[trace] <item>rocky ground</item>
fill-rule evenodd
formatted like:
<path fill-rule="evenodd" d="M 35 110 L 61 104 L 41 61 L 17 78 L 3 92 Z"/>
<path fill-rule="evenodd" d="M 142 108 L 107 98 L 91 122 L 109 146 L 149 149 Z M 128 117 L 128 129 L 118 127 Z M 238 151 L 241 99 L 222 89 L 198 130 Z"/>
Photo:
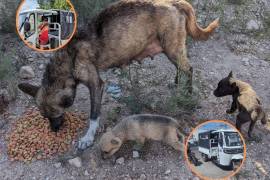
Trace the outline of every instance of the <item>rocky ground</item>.
<path fill-rule="evenodd" d="M 109 160 L 102 160 L 95 146 L 83 152 L 75 155 L 72 151 L 65 155 L 48 160 L 33 162 L 29 164 L 9 161 L 6 152 L 6 142 L 5 137 L 14 121 L 21 115 L 23 111 L 29 107 L 34 106 L 33 100 L 28 96 L 19 91 L 15 101 L 10 103 L 6 113 L 1 116 L 1 121 L 4 122 L 0 130 L 0 170 L 2 179 L 120 179 L 196 179 L 189 169 L 184 159 L 183 154 L 176 152 L 171 148 L 158 142 L 148 142 L 138 156 L 131 151 L 131 144 L 127 144 L 117 153 L 115 157 Z M 199 92 L 199 104 L 191 114 L 191 118 L 179 119 L 179 122 L 184 124 L 188 133 L 191 129 L 185 121 L 192 121 L 192 123 L 197 124 L 208 119 L 226 119 L 233 122 L 236 115 L 227 115 L 225 112 L 231 101 L 230 97 L 219 98 L 213 97 L 212 92 L 220 79 L 224 77 L 232 70 L 237 78 L 241 79 L 251 84 L 261 98 L 265 107 L 269 109 L 270 103 L 270 96 L 269 89 L 270 79 L 269 62 L 261 58 L 261 54 L 256 55 L 249 53 L 234 53 L 242 48 L 241 43 L 233 49 L 223 35 L 218 34 L 207 42 L 192 42 L 189 46 L 189 58 L 194 70 L 194 74 Z M 267 172 L 270 172 L 270 156 L 268 152 L 270 138 L 269 131 L 258 122 L 254 132 L 257 138 L 251 141 L 247 139 L 247 158 L 242 169 L 235 178 L 240 179 L 269 179 L 269 175 L 264 175 L 262 168 Z M 142 91 L 147 94 L 156 91 L 160 92 L 160 98 L 169 93 L 169 86 L 173 81 L 175 74 L 175 70 L 173 66 L 167 59 L 165 55 L 161 54 L 155 57 L 154 60 L 146 59 L 140 67 L 140 76 L 145 77 L 140 79 L 140 84 L 146 84 L 155 81 L 160 82 Z M 113 98 L 111 94 L 105 93 L 103 100 L 102 113 L 102 127 L 111 127 L 119 118 L 130 114 L 129 109 L 122 103 Z M 30 66 L 34 71 L 27 71 L 31 77 L 28 81 L 37 84 L 39 84 L 42 77 L 42 73 L 50 55 L 37 53 L 30 50 L 26 50 L 29 58 L 24 64 Z M 89 104 L 89 98 L 88 89 L 79 85 L 75 103 L 71 110 L 75 110 L 88 112 Z M 107 87 L 111 84 L 121 84 L 119 76 L 119 69 L 102 72 L 102 76 L 106 83 Z M 114 122 L 111 122 L 112 110 L 119 106 L 121 109 Z M 269 52 L 269 46 L 264 46 L 268 41 L 257 44 L 262 52 Z M 71 164 L 68 160 L 78 156 L 80 159 Z M 121 96 L 126 95 L 125 87 L 121 86 L 123 89 Z M 102 128 L 97 138 L 98 139 L 104 128 Z M 153 101 L 156 101 L 157 96 L 153 96 Z M 143 110 L 143 112 L 149 112 L 149 110 Z M 18 76 L 19 81 L 23 81 Z M 245 125 L 243 129 L 248 128 Z M 245 130 L 243 135 L 246 136 Z"/>
<path fill-rule="evenodd" d="M 221 26 L 213 38 L 205 42 L 197 42 L 188 40 L 188 55 L 194 70 L 194 83 L 195 99 L 198 104 L 187 111 L 175 106 L 171 106 L 174 95 L 172 86 L 175 74 L 175 69 L 164 54 L 156 55 L 154 60 L 146 59 L 141 65 L 135 63 L 123 70 L 113 69 L 101 73 L 102 77 L 106 84 L 102 105 L 101 127 L 97 136 L 96 145 L 100 136 L 107 127 L 112 127 L 121 118 L 136 112 L 141 112 L 165 114 L 173 116 L 182 124 L 185 132 L 189 133 L 196 124 L 211 119 L 225 119 L 234 123 L 235 115 L 228 115 L 225 111 L 230 105 L 231 97 L 218 98 L 214 97 L 212 92 L 216 87 L 219 80 L 228 75 L 231 70 L 236 77 L 251 84 L 261 98 L 265 108 L 270 114 L 270 92 L 269 88 L 270 80 L 270 64 L 269 13 L 270 5 L 268 0 L 221 0 L 203 1 L 191 0 L 198 14 L 198 20 L 200 24 L 205 24 L 217 17 L 221 18 Z M 0 116 L 0 179 L 40 179 L 44 180 L 63 179 L 157 179 L 199 179 L 190 171 L 182 153 L 175 152 L 172 148 L 158 142 L 148 142 L 138 156 L 132 149 L 132 144 L 128 143 L 118 152 L 114 158 L 107 160 L 102 159 L 96 146 L 90 148 L 83 152 L 75 152 L 74 148 L 64 155 L 41 161 L 36 161 L 29 164 L 9 161 L 6 150 L 6 137 L 16 119 L 29 107 L 35 106 L 33 99 L 19 91 L 16 86 L 18 82 L 26 81 L 36 84 L 40 84 L 45 67 L 51 54 L 37 53 L 27 48 L 22 42 L 10 35 L 0 34 L 0 59 L 9 58 L 12 63 L 8 72 L 6 79 L 0 81 L 0 111 L 5 110 Z M 247 150 L 247 157 L 243 167 L 233 179 L 252 179 L 268 180 L 270 169 L 270 139 L 269 128 L 263 126 L 257 121 L 254 132 L 255 138 L 251 140 L 246 138 Z M 90 104 L 88 88 L 79 85 L 75 102 L 70 111 L 82 111 L 89 113 Z M 135 104 L 132 100 L 127 102 L 119 101 L 116 97 L 130 97 L 135 93 L 141 100 Z M 243 129 L 245 138 L 248 125 L 244 125 Z M 117 94 L 112 94 L 110 89 L 117 88 Z M 135 87 L 129 81 L 136 81 Z M 0 76 L 2 71 L 0 66 Z"/>

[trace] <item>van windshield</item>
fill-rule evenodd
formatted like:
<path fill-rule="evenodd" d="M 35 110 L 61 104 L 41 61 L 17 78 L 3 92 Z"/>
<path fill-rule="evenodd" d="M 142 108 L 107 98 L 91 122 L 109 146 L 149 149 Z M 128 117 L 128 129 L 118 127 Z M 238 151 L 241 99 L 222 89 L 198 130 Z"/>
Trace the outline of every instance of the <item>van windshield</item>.
<path fill-rule="evenodd" d="M 26 15 L 27 15 L 25 12 L 24 14 L 20 14 L 19 17 L 18 24 L 19 22 L 19 28 L 21 28 L 23 23 L 24 23 L 25 19 L 26 19 Z"/>
<path fill-rule="evenodd" d="M 240 137 L 237 132 L 224 132 L 226 145 L 229 146 L 240 146 L 242 145 L 242 141 L 241 141 Z"/>

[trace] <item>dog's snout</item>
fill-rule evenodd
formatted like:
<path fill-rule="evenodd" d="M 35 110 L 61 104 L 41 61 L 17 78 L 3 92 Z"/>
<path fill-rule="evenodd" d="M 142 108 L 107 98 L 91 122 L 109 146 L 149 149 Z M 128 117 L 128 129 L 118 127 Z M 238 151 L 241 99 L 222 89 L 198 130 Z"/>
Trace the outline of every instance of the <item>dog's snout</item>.
<path fill-rule="evenodd" d="M 217 89 L 213 91 L 213 93 L 216 97 L 220 97 L 218 90 Z"/>
<path fill-rule="evenodd" d="M 59 130 L 63 123 L 64 116 L 62 114 L 60 117 L 54 118 L 49 118 L 50 122 L 50 124 L 52 131 L 57 132 Z"/>

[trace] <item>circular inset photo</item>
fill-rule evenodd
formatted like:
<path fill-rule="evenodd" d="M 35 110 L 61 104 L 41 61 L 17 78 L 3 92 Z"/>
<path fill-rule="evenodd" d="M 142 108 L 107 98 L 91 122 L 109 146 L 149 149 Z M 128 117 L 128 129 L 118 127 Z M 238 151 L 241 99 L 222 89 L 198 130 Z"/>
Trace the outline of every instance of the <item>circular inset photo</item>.
<path fill-rule="evenodd" d="M 69 0 L 23 0 L 17 10 L 16 21 L 16 25 L 17 31 L 20 37 L 24 42 L 28 46 L 33 49 L 40 51 L 52 51 L 57 50 L 63 47 L 70 41 L 76 30 L 77 24 L 77 17 L 73 6 Z"/>
<path fill-rule="evenodd" d="M 193 173 L 203 179 L 225 179 L 235 175 L 241 168 L 246 157 L 246 146 L 243 138 L 239 131 L 235 127 L 229 123 L 225 121 L 217 120 L 212 120 L 203 123 L 196 127 L 191 133 L 188 138 L 186 142 L 185 149 L 185 157 L 187 162 Z"/>

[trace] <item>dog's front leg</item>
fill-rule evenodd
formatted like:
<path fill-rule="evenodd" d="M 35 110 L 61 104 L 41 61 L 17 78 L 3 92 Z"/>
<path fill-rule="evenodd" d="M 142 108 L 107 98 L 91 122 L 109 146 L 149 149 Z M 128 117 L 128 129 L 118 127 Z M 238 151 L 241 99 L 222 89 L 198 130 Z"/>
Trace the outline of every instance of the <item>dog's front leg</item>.
<path fill-rule="evenodd" d="M 85 84 L 88 86 L 90 93 L 91 107 L 90 118 L 89 127 L 85 135 L 79 140 L 78 147 L 80 149 L 85 149 L 91 145 L 92 145 L 93 141 L 94 141 L 94 137 L 99 126 L 100 113 L 103 90 L 104 83 L 99 76 L 99 75 L 95 67 L 94 66 L 90 66 L 88 70 L 89 72 L 88 81 L 89 82 Z"/>
<path fill-rule="evenodd" d="M 226 113 L 231 114 L 235 112 L 237 108 L 237 97 L 233 96 L 233 101 L 231 105 L 231 108 L 226 110 Z"/>

